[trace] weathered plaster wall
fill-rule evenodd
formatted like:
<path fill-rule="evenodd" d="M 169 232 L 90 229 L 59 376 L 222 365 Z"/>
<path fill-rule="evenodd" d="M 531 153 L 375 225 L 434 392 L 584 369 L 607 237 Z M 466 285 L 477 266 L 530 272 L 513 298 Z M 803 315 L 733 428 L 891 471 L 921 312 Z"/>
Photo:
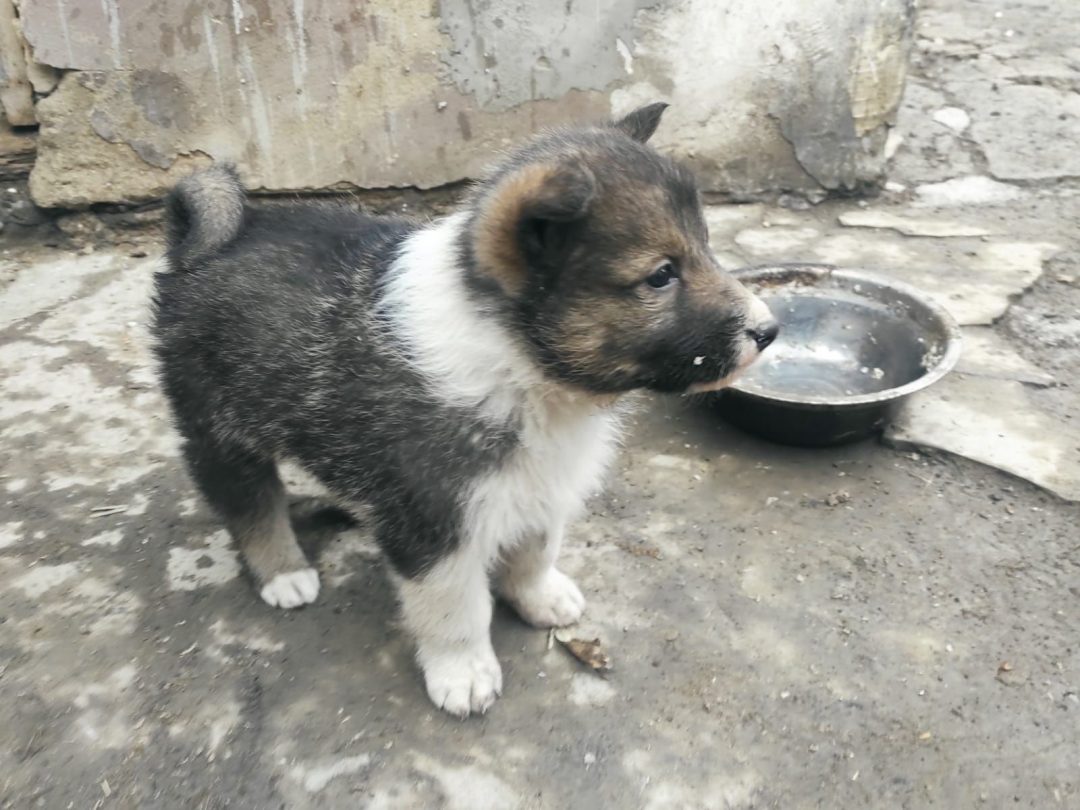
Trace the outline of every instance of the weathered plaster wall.
<path fill-rule="evenodd" d="M 20 0 L 18 20 L 34 61 L 67 71 L 57 89 L 36 104 L 42 131 L 30 189 L 41 206 L 66 206 L 142 200 L 157 196 L 177 176 L 212 158 L 236 159 L 248 184 L 268 190 L 441 185 L 475 175 L 496 151 L 545 125 L 616 115 L 639 103 L 661 99 L 673 103 L 657 143 L 694 163 L 709 189 L 745 196 L 781 189 L 813 194 L 872 181 L 880 172 L 886 130 L 903 86 L 913 0 L 609 0 L 371 0 L 175 0 L 122 4 L 114 0 Z"/>
<path fill-rule="evenodd" d="M 36 124 L 34 108 L 35 93 L 42 94 L 49 92 L 55 87 L 57 78 L 55 70 L 37 63 L 27 53 L 28 47 L 22 36 L 18 11 L 14 0 L 0 0 L 0 109 L 2 121 L 15 126 L 32 126 Z"/>

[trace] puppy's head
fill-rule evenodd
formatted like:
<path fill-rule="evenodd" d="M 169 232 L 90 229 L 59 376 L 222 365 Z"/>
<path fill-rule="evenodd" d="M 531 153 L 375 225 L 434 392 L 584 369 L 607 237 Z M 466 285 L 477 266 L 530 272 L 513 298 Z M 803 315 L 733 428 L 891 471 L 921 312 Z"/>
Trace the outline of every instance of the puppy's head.
<path fill-rule="evenodd" d="M 472 201 L 472 213 L 463 248 L 476 291 L 496 304 L 550 377 L 600 395 L 645 388 L 667 392 L 693 392 L 719 389 L 753 361 L 774 338 L 778 328 L 767 307 L 720 268 L 710 249 L 698 189 L 689 171 L 646 145 L 667 105 L 654 103 L 609 126 L 557 132 L 540 138 L 516 152 L 477 186 Z"/>

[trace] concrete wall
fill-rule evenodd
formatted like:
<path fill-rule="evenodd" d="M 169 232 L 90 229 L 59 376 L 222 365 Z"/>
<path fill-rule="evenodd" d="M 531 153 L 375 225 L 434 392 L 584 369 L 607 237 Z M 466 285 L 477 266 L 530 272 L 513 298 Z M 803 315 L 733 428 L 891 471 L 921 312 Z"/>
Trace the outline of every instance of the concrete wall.
<path fill-rule="evenodd" d="M 780 189 L 814 195 L 874 181 L 881 172 L 887 127 L 902 92 L 914 0 L 368 0 L 141 0 L 20 0 L 18 25 L 29 46 L 30 62 L 64 70 L 59 86 L 36 103 L 40 152 L 31 179 L 32 194 L 43 207 L 134 201 L 155 197 L 174 179 L 213 157 L 235 159 L 249 185 L 271 191 L 338 188 L 433 187 L 473 176 L 495 151 L 548 124 L 617 115 L 644 101 L 665 100 L 672 104 L 657 143 L 691 161 L 709 189 L 746 197 Z"/>

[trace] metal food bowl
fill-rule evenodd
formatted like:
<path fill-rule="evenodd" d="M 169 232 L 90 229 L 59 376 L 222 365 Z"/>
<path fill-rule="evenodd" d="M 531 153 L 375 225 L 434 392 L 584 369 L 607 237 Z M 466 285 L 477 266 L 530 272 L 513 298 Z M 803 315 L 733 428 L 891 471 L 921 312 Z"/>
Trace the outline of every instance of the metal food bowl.
<path fill-rule="evenodd" d="M 899 401 L 939 380 L 955 365 L 961 350 L 961 332 L 952 316 L 922 293 L 906 285 L 859 270 L 840 269 L 823 265 L 792 264 L 737 270 L 736 277 L 767 304 L 780 323 L 779 337 L 746 373 L 712 401 L 727 420 L 746 431 L 780 443 L 804 446 L 827 446 L 856 441 L 881 430 Z"/>

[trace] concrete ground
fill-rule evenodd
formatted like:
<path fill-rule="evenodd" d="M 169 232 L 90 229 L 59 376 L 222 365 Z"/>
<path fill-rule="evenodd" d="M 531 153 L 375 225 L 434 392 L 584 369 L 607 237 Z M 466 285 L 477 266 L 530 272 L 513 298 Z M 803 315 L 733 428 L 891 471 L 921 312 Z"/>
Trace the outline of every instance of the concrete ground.
<path fill-rule="evenodd" d="M 254 595 L 221 528 L 192 492 L 148 365 L 142 329 L 157 243 L 141 232 L 82 233 L 74 219 L 56 248 L 8 240 L 0 277 L 0 807 L 774 808 L 1080 808 L 1080 506 L 1014 476 L 950 453 L 896 448 L 874 441 L 826 451 L 777 447 L 736 432 L 706 411 L 677 400 L 645 400 L 610 485 L 571 533 L 564 562 L 591 601 L 579 637 L 600 637 L 614 665 L 604 680 L 504 611 L 498 612 L 493 637 L 506 673 L 505 696 L 486 717 L 461 723 L 428 704 L 380 562 L 363 527 L 341 532 L 309 513 L 297 513 L 302 535 L 324 574 L 319 602 L 298 612 L 274 611 Z M 1080 151 L 1080 9 L 1067 0 L 969 2 L 931 0 L 921 12 L 920 39 L 902 116 L 891 190 L 876 201 L 715 209 L 711 214 L 717 250 L 731 263 L 827 258 L 908 277 L 947 300 L 964 322 L 1011 359 L 957 378 L 928 405 L 963 402 L 991 448 L 1033 424 L 1046 444 L 1018 444 L 1014 457 L 1050 452 L 1067 484 L 1080 410 Z M 985 236 L 920 236 L 928 222 L 985 231 Z M 916 444 L 948 444 L 932 430 Z"/>

